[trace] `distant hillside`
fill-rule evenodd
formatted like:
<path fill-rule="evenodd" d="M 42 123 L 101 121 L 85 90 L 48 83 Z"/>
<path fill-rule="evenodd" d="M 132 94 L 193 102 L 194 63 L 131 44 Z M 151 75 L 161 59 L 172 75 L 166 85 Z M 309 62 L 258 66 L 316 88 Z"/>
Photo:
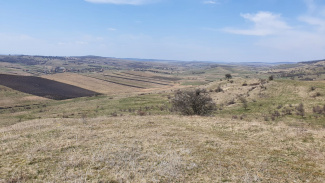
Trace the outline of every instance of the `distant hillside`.
<path fill-rule="evenodd" d="M 298 63 L 307 64 L 314 64 L 320 62 L 325 61 L 325 59 L 321 59 L 323 60 L 318 60 L 308 61 L 304 61 Z"/>

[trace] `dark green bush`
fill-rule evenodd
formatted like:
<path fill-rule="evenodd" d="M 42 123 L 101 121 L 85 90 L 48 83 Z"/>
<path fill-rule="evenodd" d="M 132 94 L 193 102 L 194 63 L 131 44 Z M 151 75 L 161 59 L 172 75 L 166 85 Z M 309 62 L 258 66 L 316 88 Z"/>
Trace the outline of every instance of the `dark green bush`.
<path fill-rule="evenodd" d="M 232 75 L 230 74 L 225 74 L 225 78 L 227 79 L 231 79 L 232 77 Z"/>

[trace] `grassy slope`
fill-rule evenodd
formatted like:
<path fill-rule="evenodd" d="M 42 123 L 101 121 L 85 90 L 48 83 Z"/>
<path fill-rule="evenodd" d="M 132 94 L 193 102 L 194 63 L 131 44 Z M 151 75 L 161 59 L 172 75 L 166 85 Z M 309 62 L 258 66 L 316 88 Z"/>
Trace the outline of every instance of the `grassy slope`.
<path fill-rule="evenodd" d="M 33 102 L 40 105 L 31 106 L 29 109 L 18 107 L 7 109 L 2 109 L 0 112 L 0 118 L 3 119 L 0 123 L 0 127 L 3 127 L 24 121 L 33 119 L 56 118 L 71 118 L 92 117 L 110 115 L 114 113 L 117 115 L 137 115 L 138 110 L 143 110 L 147 114 L 166 114 L 169 103 L 167 98 L 167 94 L 158 94 L 136 95 L 135 94 L 125 95 L 121 95 L 102 96 L 79 98 L 61 101 L 46 100 L 44 101 L 35 101 Z"/>
<path fill-rule="evenodd" d="M 267 89 L 261 89 L 259 85 L 251 91 L 252 86 L 242 86 L 243 83 L 251 84 L 259 81 L 255 79 L 234 77 L 233 83 L 218 80 L 205 86 L 209 89 L 214 89 L 220 84 L 225 93 L 210 93 L 214 99 L 222 109 L 215 113 L 215 117 L 184 117 L 170 114 L 166 109 L 170 105 L 168 99 L 169 93 L 141 94 L 131 93 L 100 96 L 59 101 L 33 99 L 25 102 L 27 104 L 41 104 L 27 108 L 15 108 L 0 110 L 0 182 L 65 182 L 101 181 L 132 182 L 294 182 L 325 182 L 325 144 L 324 117 L 315 118 L 312 113 L 312 106 L 323 105 L 325 100 L 325 88 L 323 82 L 276 80 L 263 84 Z M 307 116 L 303 118 L 296 115 L 282 116 L 273 121 L 265 121 L 264 116 L 275 110 L 280 111 L 291 104 L 293 109 L 301 102 L 305 104 Z M 30 96 L 7 89 L 0 91 L 0 97 L 19 104 L 22 98 Z M 221 74 L 212 70 L 207 73 L 208 77 L 222 78 L 230 70 L 226 70 Z M 239 94 L 248 99 L 248 109 L 244 110 L 239 100 Z M 231 119 L 235 115 L 246 115 L 243 120 Z M 146 116 L 137 116 L 140 109 L 145 111 Z M 235 99 L 235 104 L 225 105 L 231 99 Z M 318 97 L 311 97 L 317 92 L 322 94 Z M 315 86 L 316 91 L 310 91 L 311 86 Z M 243 72 L 241 76 L 247 75 Z"/>
<path fill-rule="evenodd" d="M 278 110 L 281 116 L 275 120 L 286 120 L 293 123 L 302 121 L 315 125 L 325 126 L 324 120 L 325 122 L 324 116 L 320 115 L 316 118 L 312 110 L 314 106 L 323 106 L 325 103 L 325 91 L 324 82 L 284 80 L 279 80 L 271 81 L 263 85 L 267 88 L 265 90 L 259 86 L 249 86 L 252 82 L 256 84 L 257 80 L 251 79 L 235 79 L 233 84 L 224 81 L 220 82 L 209 87 L 214 90 L 219 84 L 226 91 L 222 93 L 211 93 L 212 96 L 217 103 L 224 106 L 222 111 L 219 111 L 218 114 L 225 117 L 229 117 L 242 115 L 246 115 L 248 120 L 257 119 L 263 121 L 266 115 L 270 119 L 271 114 Z M 306 113 L 305 117 L 303 118 L 296 115 L 296 107 L 303 102 Z M 246 98 L 248 102 L 248 108 L 244 110 L 243 105 L 239 99 L 239 96 Z M 292 110 L 292 115 L 284 115 L 284 109 L 288 109 Z M 226 104 L 232 99 L 235 99 L 235 104 L 231 105 Z M 315 96 L 317 92 L 321 94 L 317 98 Z M 311 87 L 315 87 L 315 91 L 311 91 Z M 242 86 L 243 83 L 247 83 L 247 86 Z"/>
<path fill-rule="evenodd" d="M 324 182 L 325 130 L 315 130 L 304 127 L 291 127 L 281 123 L 274 125 L 254 121 L 250 122 L 222 119 L 215 117 L 192 117 L 168 116 L 105 117 L 81 119 L 46 119 L 27 121 L 12 126 L 1 128 L 1 142 L 0 181 L 48 181 L 53 182 L 74 181 L 81 182 L 85 181 L 152 182 L 292 182 Z"/>

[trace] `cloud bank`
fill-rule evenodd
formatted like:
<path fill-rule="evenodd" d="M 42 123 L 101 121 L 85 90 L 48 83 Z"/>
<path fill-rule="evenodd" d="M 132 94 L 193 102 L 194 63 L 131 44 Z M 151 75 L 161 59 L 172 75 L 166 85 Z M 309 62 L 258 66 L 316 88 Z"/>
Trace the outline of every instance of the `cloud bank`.
<path fill-rule="evenodd" d="M 247 13 L 239 15 L 249 23 L 253 26 L 246 28 L 223 28 L 222 31 L 227 33 L 248 36 L 255 36 L 253 43 L 256 49 L 262 50 L 261 54 L 274 55 L 290 58 L 290 60 L 302 60 L 325 58 L 325 6 L 318 5 L 315 0 L 304 0 L 306 7 L 306 12 L 297 16 L 296 19 L 283 18 L 281 14 L 270 12 L 261 11 L 256 13 Z"/>
<path fill-rule="evenodd" d="M 255 14 L 251 14 L 249 13 L 245 14 L 241 14 L 242 17 L 248 21 L 253 22 L 254 24 L 253 28 L 247 29 L 242 29 L 226 28 L 223 30 L 229 33 L 245 35 L 263 36 L 275 34 L 288 30 L 292 29 L 291 28 L 287 23 L 283 21 L 280 14 L 276 14 L 269 12 L 264 12 L 262 11 Z"/>

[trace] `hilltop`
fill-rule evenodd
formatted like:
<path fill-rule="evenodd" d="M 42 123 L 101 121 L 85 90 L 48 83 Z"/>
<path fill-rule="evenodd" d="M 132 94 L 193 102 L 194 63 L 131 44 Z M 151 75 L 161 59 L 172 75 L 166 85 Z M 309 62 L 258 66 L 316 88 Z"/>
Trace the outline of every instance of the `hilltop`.
<path fill-rule="evenodd" d="M 155 62 L 91 56 L 79 57 L 56 57 L 17 55 L 12 56 L 0 55 L 0 75 L 11 78 L 33 78 L 24 82 L 24 87 L 37 92 L 39 88 L 49 88 L 44 82 L 55 87 L 59 93 L 78 92 L 94 92 L 89 95 L 66 98 L 54 98 L 55 94 L 48 92 L 46 96 L 26 91 L 13 86 L 22 84 L 12 79 L 10 85 L 0 80 L 0 170 L 0 182 L 233 182 L 325 182 L 325 122 L 325 61 L 299 62 L 291 64 L 233 64 L 198 62 Z M 175 92 L 179 90 L 192 90 L 198 88 L 205 89 L 216 104 L 216 109 L 210 116 L 182 116 L 173 109 L 171 102 Z M 225 74 L 230 74 L 232 78 L 226 78 Z"/>

